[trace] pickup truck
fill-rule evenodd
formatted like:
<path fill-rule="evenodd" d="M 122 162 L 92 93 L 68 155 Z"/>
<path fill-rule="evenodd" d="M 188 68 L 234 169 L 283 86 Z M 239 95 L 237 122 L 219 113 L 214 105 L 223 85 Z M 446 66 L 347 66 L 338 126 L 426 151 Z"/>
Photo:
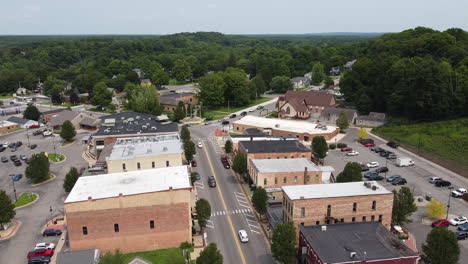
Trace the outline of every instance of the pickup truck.
<path fill-rule="evenodd" d="M 459 188 L 456 190 L 452 191 L 452 193 L 451 193 L 453 197 L 455 197 L 459 198 L 463 197 L 464 194 L 468 192 L 465 188 Z"/>

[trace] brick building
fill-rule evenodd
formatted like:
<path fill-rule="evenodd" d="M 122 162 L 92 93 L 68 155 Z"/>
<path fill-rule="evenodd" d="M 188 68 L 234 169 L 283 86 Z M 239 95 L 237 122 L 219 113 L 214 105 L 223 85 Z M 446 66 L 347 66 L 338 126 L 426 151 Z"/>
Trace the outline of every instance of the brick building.
<path fill-rule="evenodd" d="M 315 115 L 316 116 L 320 114 L 324 109 L 326 107 L 336 107 L 336 102 L 334 96 L 331 94 L 313 91 L 288 91 L 284 96 L 280 96 L 276 105 L 277 107 L 278 116 L 281 118 L 294 119 L 307 119 Z"/>
<path fill-rule="evenodd" d="M 286 140 L 297 140 L 297 138 L 293 136 L 281 136 L 261 135 L 256 135 L 244 134 L 242 135 L 231 135 L 225 140 L 230 140 L 233 144 L 233 151 L 236 152 L 238 151 L 238 145 L 240 141 L 251 141 L 249 140 L 256 141 L 260 141 L 269 140 L 273 141 Z"/>
<path fill-rule="evenodd" d="M 364 222 L 360 223 L 348 223 L 326 226 L 299 226 L 299 239 L 298 264 L 351 264 L 358 263 L 393 264 L 417 264 L 420 258 L 418 254 L 409 249 L 406 245 L 380 223 L 376 222 Z"/>
<path fill-rule="evenodd" d="M 309 160 L 304 158 L 295 158 L 293 159 L 251 159 L 248 161 L 249 165 L 249 174 L 255 185 L 264 188 L 270 196 L 271 200 L 282 200 L 282 193 L 281 186 L 296 185 L 319 184 L 323 183 L 322 178 L 322 168 L 317 166 Z"/>
<path fill-rule="evenodd" d="M 302 225 L 318 225 L 339 223 L 360 222 L 381 222 L 388 229 L 390 229 L 393 204 L 393 193 L 389 191 L 376 182 L 351 182 L 349 183 L 319 184 L 314 185 L 290 186 L 283 186 L 283 222 L 293 222 L 295 226 Z"/>
<path fill-rule="evenodd" d="M 182 93 L 173 93 L 162 95 L 160 97 L 160 104 L 163 108 L 164 111 L 169 112 L 173 112 L 175 111 L 177 107 L 179 102 L 183 102 L 186 107 L 189 105 L 194 105 L 198 103 L 198 101 L 194 93 L 191 93 L 186 92 Z"/>
<path fill-rule="evenodd" d="M 299 141 L 311 142 L 315 136 L 323 136 L 326 140 L 330 140 L 339 133 L 339 129 L 335 126 L 326 125 L 305 121 L 279 119 L 258 117 L 248 115 L 234 122 L 233 123 L 233 131 L 237 133 L 244 133 L 246 129 L 256 128 L 273 136 L 295 136 Z"/>
<path fill-rule="evenodd" d="M 68 231 L 69 245 L 71 250 L 99 249 L 103 253 L 120 249 L 123 253 L 147 251 L 168 248 L 176 248 L 183 242 L 192 242 L 192 234 L 190 210 L 191 188 L 187 166 L 165 168 L 92 176 L 80 177 L 65 201 L 64 208 Z"/>
<path fill-rule="evenodd" d="M 3 135 L 19 129 L 19 124 L 8 121 L 0 121 L 0 135 Z"/>
<path fill-rule="evenodd" d="M 282 159 L 305 158 L 311 161 L 312 157 L 311 149 L 305 146 L 297 140 L 286 140 L 274 141 L 266 140 L 256 141 L 252 140 L 250 141 L 240 141 L 238 151 L 247 155 L 248 159 Z M 250 170 L 249 163 L 248 164 L 248 170 Z"/>
<path fill-rule="evenodd" d="M 178 135 L 173 135 L 142 137 L 119 138 L 111 147 L 111 152 L 109 156 L 105 158 L 107 165 L 108 173 L 115 173 L 120 172 L 141 170 L 183 165 L 182 162 L 183 147 Z M 106 148 L 101 154 L 101 158 L 105 156 Z"/>

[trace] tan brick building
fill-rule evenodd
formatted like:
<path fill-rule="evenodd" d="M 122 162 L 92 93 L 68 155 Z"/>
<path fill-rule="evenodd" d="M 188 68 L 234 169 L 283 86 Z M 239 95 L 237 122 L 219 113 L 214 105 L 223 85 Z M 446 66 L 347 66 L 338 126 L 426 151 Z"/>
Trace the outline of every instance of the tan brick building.
<path fill-rule="evenodd" d="M 382 186 L 376 182 L 353 182 L 349 183 L 343 183 L 312 185 L 294 186 L 286 186 L 282 187 L 283 193 L 283 222 L 292 222 L 296 225 L 325 225 L 343 222 L 381 222 L 388 229 L 390 229 L 393 204 L 393 193 L 387 190 Z"/>
<path fill-rule="evenodd" d="M 282 200 L 282 193 L 281 186 L 297 185 L 318 184 L 323 183 L 322 178 L 323 173 L 322 168 L 317 166 L 309 160 L 304 158 L 296 158 L 294 159 L 251 159 L 248 161 L 250 164 L 249 169 L 249 173 L 255 185 L 266 189 L 267 192 L 272 200 Z"/>
<path fill-rule="evenodd" d="M 309 119 L 313 114 L 317 115 L 321 113 L 326 107 L 336 107 L 336 102 L 334 96 L 330 94 L 313 91 L 287 91 L 286 95 L 278 97 L 277 108 L 278 115 L 280 118 L 293 119 Z"/>
<path fill-rule="evenodd" d="M 315 136 L 323 136 L 326 140 L 330 140 L 339 133 L 339 128 L 332 126 L 315 123 L 307 121 L 291 120 L 258 117 L 247 115 L 241 119 L 233 122 L 233 131 L 237 133 L 244 133 L 245 129 L 255 128 L 268 134 L 274 136 L 295 136 L 299 141 L 311 142 Z"/>
<path fill-rule="evenodd" d="M 125 138 L 119 138 L 113 145 L 109 157 L 105 157 L 106 163 L 107 163 L 108 173 L 115 173 L 120 172 L 141 170 L 183 165 L 182 162 L 183 147 L 178 135 L 167 135 L 165 136 L 133 137 Z M 105 150 L 101 155 L 102 156 L 105 154 Z"/>
<path fill-rule="evenodd" d="M 165 168 L 92 176 L 80 177 L 65 201 L 64 208 L 68 231 L 70 250 L 98 249 L 103 253 L 119 249 L 125 253 L 147 251 L 168 248 L 176 248 L 183 242 L 192 242 L 192 234 L 190 210 L 191 189 L 187 166 Z"/>
<path fill-rule="evenodd" d="M 18 129 L 19 129 L 19 125 L 16 123 L 15 123 L 8 121 L 0 121 L 0 135 L 3 135 L 9 133 Z"/>
<path fill-rule="evenodd" d="M 169 112 L 173 112 L 175 111 L 177 107 L 179 102 L 183 102 L 186 108 L 190 105 L 194 105 L 198 103 L 198 101 L 194 93 L 170 93 L 172 94 L 161 95 L 160 98 L 160 104 L 163 108 L 164 111 Z"/>
<path fill-rule="evenodd" d="M 263 140 L 257 141 L 251 140 L 253 141 L 240 141 L 239 144 L 238 152 L 246 154 L 248 159 L 281 159 L 304 158 L 311 160 L 312 158 L 312 154 L 310 148 L 305 146 L 297 140 L 285 140 L 275 141 Z M 248 170 L 250 170 L 250 165 L 248 162 Z"/>

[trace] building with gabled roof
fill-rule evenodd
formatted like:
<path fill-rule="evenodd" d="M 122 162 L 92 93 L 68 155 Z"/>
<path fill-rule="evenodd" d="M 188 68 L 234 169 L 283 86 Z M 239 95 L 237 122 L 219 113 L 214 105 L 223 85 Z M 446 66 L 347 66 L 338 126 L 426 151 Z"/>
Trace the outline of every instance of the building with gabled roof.
<path fill-rule="evenodd" d="M 314 114 L 318 115 L 322 112 L 325 107 L 332 107 L 336 106 L 336 102 L 334 96 L 330 94 L 312 91 L 288 91 L 285 95 L 279 97 L 276 105 L 277 107 L 278 116 L 281 118 L 290 119 L 308 119 Z"/>

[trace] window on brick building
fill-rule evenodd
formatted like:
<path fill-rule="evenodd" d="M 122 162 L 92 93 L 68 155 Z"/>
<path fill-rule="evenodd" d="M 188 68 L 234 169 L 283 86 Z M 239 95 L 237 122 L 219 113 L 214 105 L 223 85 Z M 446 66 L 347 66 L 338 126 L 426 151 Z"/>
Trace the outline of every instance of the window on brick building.
<path fill-rule="evenodd" d="M 310 182 L 310 175 L 306 175 L 306 182 Z"/>
<path fill-rule="evenodd" d="M 153 160 L 152 164 L 152 168 L 155 168 L 155 162 Z"/>
<path fill-rule="evenodd" d="M 341 218 L 340 222 L 343 223 L 344 223 L 344 218 Z"/>
<path fill-rule="evenodd" d="M 377 221 L 382 222 L 383 216 L 384 215 L 379 215 L 379 220 Z"/>
<path fill-rule="evenodd" d="M 119 224 L 114 224 L 114 230 L 116 233 L 119 232 Z"/>
<path fill-rule="evenodd" d="M 279 178 L 275 177 L 275 184 L 278 184 L 278 179 Z"/>
<path fill-rule="evenodd" d="M 301 217 L 304 218 L 305 216 L 305 209 L 303 206 L 301 209 Z"/>
<path fill-rule="evenodd" d="M 154 229 L 154 221 L 152 220 L 150 220 L 150 229 Z"/>
<path fill-rule="evenodd" d="M 139 161 L 137 164 L 137 169 L 141 169 L 141 165 Z"/>
<path fill-rule="evenodd" d="M 169 161 L 166 161 L 166 167 L 169 167 Z"/>
<path fill-rule="evenodd" d="M 316 175 L 316 183 L 319 183 L 319 175 Z"/>
<path fill-rule="evenodd" d="M 285 177 L 283 177 L 283 183 L 286 184 L 287 180 L 287 178 Z"/>
<path fill-rule="evenodd" d="M 301 222 L 301 225 L 304 226 L 304 222 Z"/>
<path fill-rule="evenodd" d="M 376 210 L 376 201 L 373 201 L 372 204 L 372 210 Z"/>
<path fill-rule="evenodd" d="M 366 222 L 366 216 L 363 216 L 362 219 L 363 222 Z"/>
<path fill-rule="evenodd" d="M 316 225 L 320 225 L 320 221 L 316 221 Z"/>
<path fill-rule="evenodd" d="M 357 203 L 353 203 L 353 212 L 356 212 L 357 210 Z"/>
<path fill-rule="evenodd" d="M 264 178 L 264 185 L 267 185 L 267 180 L 268 179 Z"/>
<path fill-rule="evenodd" d="M 125 172 L 126 168 L 126 164 L 124 162 L 122 165 L 122 168 Z"/>
<path fill-rule="evenodd" d="M 356 218 L 354 217 L 352 217 L 352 222 L 355 222 L 356 220 Z"/>
<path fill-rule="evenodd" d="M 375 220 L 375 216 L 373 214 L 371 217 L 371 222 L 374 222 Z"/>
<path fill-rule="evenodd" d="M 86 226 L 82 227 L 83 236 L 84 235 L 88 235 L 88 230 Z"/>
<path fill-rule="evenodd" d="M 327 208 L 327 217 L 330 217 L 331 215 L 331 205 L 328 205 Z"/>
<path fill-rule="evenodd" d="M 297 183 L 298 177 L 296 175 L 294 178 L 294 183 Z"/>

